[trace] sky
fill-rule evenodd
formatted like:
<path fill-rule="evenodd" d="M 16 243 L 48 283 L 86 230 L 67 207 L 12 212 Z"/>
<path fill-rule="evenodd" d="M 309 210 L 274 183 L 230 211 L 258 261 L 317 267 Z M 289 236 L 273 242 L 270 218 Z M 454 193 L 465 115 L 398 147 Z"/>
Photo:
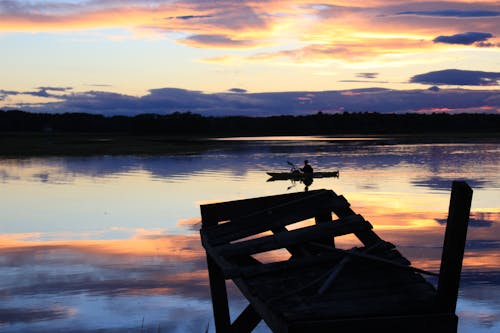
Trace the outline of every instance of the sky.
<path fill-rule="evenodd" d="M 500 1 L 420 1 L 369 0 L 363 1 L 327 0 L 321 1 L 299 0 L 286 1 L 270 0 L 207 1 L 195 0 L 166 1 L 106 0 L 36 0 L 28 1 L 0 0 L 0 108 L 44 112 L 85 112 L 111 115 L 120 114 L 191 112 L 209 115 L 258 115 L 356 111 L 399 112 L 463 112 L 500 113 Z"/>

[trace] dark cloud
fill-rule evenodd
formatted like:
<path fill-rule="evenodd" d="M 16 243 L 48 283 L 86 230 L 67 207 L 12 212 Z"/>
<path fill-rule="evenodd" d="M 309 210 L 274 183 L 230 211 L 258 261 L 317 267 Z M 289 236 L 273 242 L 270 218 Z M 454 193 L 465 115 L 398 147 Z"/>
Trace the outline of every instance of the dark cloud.
<path fill-rule="evenodd" d="M 419 90 L 394 90 L 375 88 L 340 91 L 321 91 L 315 92 L 303 91 L 291 92 L 243 93 L 243 89 L 238 88 L 222 93 L 211 93 L 173 88 L 150 89 L 149 94 L 140 97 L 109 92 L 97 91 L 62 93 L 49 95 L 58 101 L 43 103 L 18 105 L 14 107 L 33 112 L 63 113 L 68 112 L 80 112 L 109 115 L 134 115 L 144 113 L 168 114 L 175 112 L 191 112 L 208 116 L 240 115 L 255 116 L 286 115 L 301 115 L 319 112 L 336 112 L 343 110 L 350 112 L 359 112 L 402 113 L 437 109 L 450 111 L 477 110 L 477 112 L 496 112 L 500 107 L 497 90 L 458 90 L 443 89 L 439 91 Z M 465 84 L 464 82 L 448 77 L 445 72 L 440 75 L 428 77 L 424 74 L 413 78 L 411 82 L 429 84 Z M 302 103 L 302 98 L 314 92 L 312 103 Z M 17 94 L 51 94 L 46 91 L 19 93 Z M 492 77 L 490 76 L 480 75 L 480 77 Z"/>
<path fill-rule="evenodd" d="M 490 33 L 478 32 L 466 32 L 466 33 L 451 35 L 453 36 L 440 36 L 436 37 L 433 41 L 435 43 L 458 44 L 466 45 L 470 45 L 477 42 L 483 42 L 494 36 Z"/>
<path fill-rule="evenodd" d="M 245 93 L 248 91 L 245 89 L 237 88 L 236 88 L 229 89 L 229 92 L 238 93 Z"/>
<path fill-rule="evenodd" d="M 434 86 L 428 88 L 429 91 L 433 91 L 436 92 L 440 91 L 440 88 L 439 87 L 434 85 Z"/>
<path fill-rule="evenodd" d="M 0 89 L 0 95 L 5 95 L 3 96 L 12 95 L 16 95 L 21 94 L 21 92 L 15 91 L 4 90 Z"/>
<path fill-rule="evenodd" d="M 206 18 L 210 18 L 213 16 L 209 15 L 186 15 L 182 16 L 175 16 L 165 18 L 168 20 L 176 19 L 183 20 L 200 19 Z"/>
<path fill-rule="evenodd" d="M 24 94 L 33 96 L 38 97 L 53 97 L 54 95 L 50 93 L 46 90 L 45 89 L 41 89 L 37 91 L 25 92 Z"/>
<path fill-rule="evenodd" d="M 181 41 L 192 46 L 202 46 L 223 47 L 247 47 L 253 45 L 254 42 L 247 40 L 236 40 L 224 35 L 193 35 L 191 36 L 179 41 Z"/>
<path fill-rule="evenodd" d="M 406 11 L 397 13 L 397 15 L 411 15 L 422 16 L 445 17 L 468 18 L 475 17 L 493 17 L 500 16 L 500 11 L 480 10 L 465 10 L 467 11 L 459 10 L 437 10 L 433 11 Z"/>
<path fill-rule="evenodd" d="M 5 99 L 9 96 L 18 95 L 21 93 L 16 91 L 12 91 L 4 90 L 0 89 L 0 101 L 6 100 Z"/>
<path fill-rule="evenodd" d="M 357 73 L 356 76 L 362 78 L 369 79 L 376 78 L 379 74 L 380 73 L 369 72 L 365 72 L 363 73 Z"/>
<path fill-rule="evenodd" d="M 411 83 L 417 83 L 439 85 L 458 85 L 481 86 L 497 86 L 500 79 L 500 72 L 493 72 L 475 71 L 452 69 L 445 70 L 430 72 L 413 76 L 410 80 Z"/>
<path fill-rule="evenodd" d="M 71 87 L 53 87 L 47 86 L 45 87 L 38 87 L 36 88 L 40 90 L 53 91 L 57 91 L 62 92 L 74 89 Z"/>

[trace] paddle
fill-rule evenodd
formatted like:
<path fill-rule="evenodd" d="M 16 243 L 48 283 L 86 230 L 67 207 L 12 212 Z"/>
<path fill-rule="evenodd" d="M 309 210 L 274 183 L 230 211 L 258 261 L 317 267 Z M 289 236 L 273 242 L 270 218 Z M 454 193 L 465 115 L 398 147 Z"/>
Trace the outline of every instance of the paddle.
<path fill-rule="evenodd" d="M 292 165 L 292 170 L 290 171 L 298 170 L 298 169 L 295 164 L 289 161 L 287 161 L 287 165 L 288 163 L 291 167 Z"/>

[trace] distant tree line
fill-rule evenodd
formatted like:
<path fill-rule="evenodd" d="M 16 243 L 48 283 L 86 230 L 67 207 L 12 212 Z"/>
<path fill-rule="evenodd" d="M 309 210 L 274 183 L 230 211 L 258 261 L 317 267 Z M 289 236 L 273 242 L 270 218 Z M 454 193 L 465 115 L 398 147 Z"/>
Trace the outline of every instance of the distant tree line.
<path fill-rule="evenodd" d="M 447 114 L 443 113 L 425 114 L 408 113 L 404 114 L 356 113 L 346 113 L 328 114 L 319 112 L 313 115 L 254 117 L 233 116 L 219 117 L 207 117 L 188 112 L 164 115 L 152 114 L 143 114 L 135 116 L 108 116 L 83 113 L 64 113 L 60 114 L 34 113 L 15 110 L 0 112 L 0 132 L 48 132 L 67 133 L 71 132 L 94 133 L 152 134 L 178 136 L 222 136 L 245 135 L 311 135 L 344 134 L 403 134 L 432 133 L 498 133 L 500 128 L 500 114 Z"/>

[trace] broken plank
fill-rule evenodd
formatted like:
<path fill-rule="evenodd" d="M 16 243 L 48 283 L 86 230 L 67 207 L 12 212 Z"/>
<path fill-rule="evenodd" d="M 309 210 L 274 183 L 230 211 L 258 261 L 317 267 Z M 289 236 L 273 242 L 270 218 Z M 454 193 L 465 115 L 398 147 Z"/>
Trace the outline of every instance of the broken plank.
<path fill-rule="evenodd" d="M 370 229 L 372 226 L 359 215 L 344 218 L 341 224 L 336 221 L 329 223 L 324 223 L 284 232 L 280 232 L 273 235 L 248 240 L 230 244 L 225 244 L 214 248 L 219 255 L 226 256 L 232 256 L 249 255 L 306 243 L 315 240 L 323 239 L 326 237 L 333 237 L 345 235 L 356 231 L 360 231 L 364 229 Z"/>
<path fill-rule="evenodd" d="M 283 212 L 271 213 L 266 216 L 262 216 L 258 218 L 246 221 L 246 223 L 234 223 L 230 222 L 211 228 L 204 230 L 209 239 L 211 244 L 221 244 L 233 241 L 261 233 L 276 228 L 278 228 L 306 220 L 331 209 L 328 203 L 316 202 L 306 202 Z"/>
<path fill-rule="evenodd" d="M 200 208 L 203 226 L 210 226 L 215 225 L 219 222 L 229 220 L 235 217 L 241 217 L 254 214 L 258 211 L 269 208 L 292 202 L 299 201 L 305 198 L 311 197 L 333 191 L 321 190 L 314 190 L 314 191 L 285 194 L 270 196 L 248 199 L 236 200 L 219 203 L 201 205 Z"/>

